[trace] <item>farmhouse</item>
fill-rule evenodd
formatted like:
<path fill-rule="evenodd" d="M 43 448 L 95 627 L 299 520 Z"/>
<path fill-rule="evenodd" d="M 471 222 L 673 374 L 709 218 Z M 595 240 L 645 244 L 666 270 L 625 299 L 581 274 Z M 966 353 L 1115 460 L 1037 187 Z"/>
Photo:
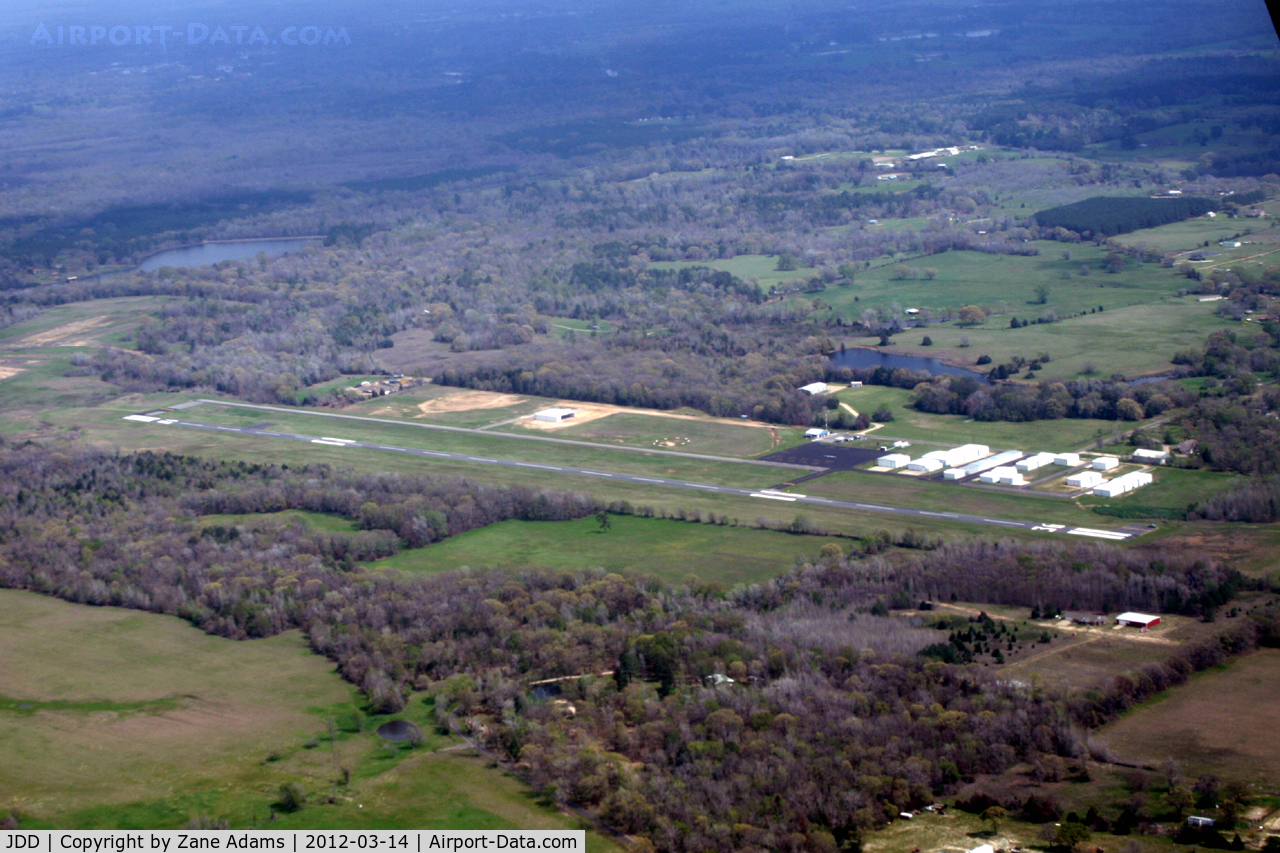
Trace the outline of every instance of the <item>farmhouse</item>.
<path fill-rule="evenodd" d="M 1187 825 L 1194 827 L 1213 827 L 1216 821 L 1212 818 L 1200 816 L 1189 816 L 1187 819 Z"/>
<path fill-rule="evenodd" d="M 1160 617 L 1151 615 L 1134 612 L 1127 612 L 1119 614 L 1115 619 L 1118 625 L 1138 627 L 1144 630 L 1160 623 Z"/>
<path fill-rule="evenodd" d="M 1119 466 L 1119 461 L 1117 457 L 1102 456 L 1094 459 L 1091 466 L 1094 470 L 1101 471 L 1106 471 L 1111 470 Z"/>
<path fill-rule="evenodd" d="M 810 395 L 822 394 L 828 392 L 828 387 L 825 383 L 819 382 L 815 382 L 801 387 L 797 389 Z"/>
<path fill-rule="evenodd" d="M 1086 625 L 1105 625 L 1107 620 L 1105 616 L 1098 614 L 1079 612 L 1067 612 L 1063 614 L 1063 618 L 1075 624 Z"/>
<path fill-rule="evenodd" d="M 1134 462 L 1145 462 L 1153 464 L 1164 464 L 1168 461 L 1170 454 L 1166 451 L 1160 450 L 1138 449 L 1131 455 Z"/>
<path fill-rule="evenodd" d="M 559 407 L 554 407 L 536 412 L 534 416 L 535 420 L 546 422 L 557 423 L 573 418 L 575 415 L 575 411 L 571 409 Z"/>
<path fill-rule="evenodd" d="M 878 458 L 876 463 L 878 467 L 894 469 L 904 468 L 911 461 L 909 456 L 905 454 L 895 453 L 883 456 Z"/>

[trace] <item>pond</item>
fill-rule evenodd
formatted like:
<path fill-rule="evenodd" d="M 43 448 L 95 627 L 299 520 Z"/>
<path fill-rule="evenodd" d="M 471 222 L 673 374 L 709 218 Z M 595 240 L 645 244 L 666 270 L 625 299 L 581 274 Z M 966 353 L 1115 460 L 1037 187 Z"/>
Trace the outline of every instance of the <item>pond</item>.
<path fill-rule="evenodd" d="M 884 367 L 891 370 L 900 368 L 937 374 L 942 373 L 970 378 L 985 384 L 990 384 L 990 380 L 986 375 L 963 368 L 951 366 L 935 358 L 889 354 L 874 349 L 856 347 L 829 356 L 834 365 L 855 368 L 869 368 Z"/>
<path fill-rule="evenodd" d="M 296 250 L 316 242 L 318 238 L 281 238 L 265 240 L 240 240 L 211 242 L 161 251 L 148 257 L 137 267 L 137 271 L 152 271 L 166 266 L 175 267 L 194 267 L 214 264 L 224 261 L 255 257 L 260 252 L 272 257 Z"/>

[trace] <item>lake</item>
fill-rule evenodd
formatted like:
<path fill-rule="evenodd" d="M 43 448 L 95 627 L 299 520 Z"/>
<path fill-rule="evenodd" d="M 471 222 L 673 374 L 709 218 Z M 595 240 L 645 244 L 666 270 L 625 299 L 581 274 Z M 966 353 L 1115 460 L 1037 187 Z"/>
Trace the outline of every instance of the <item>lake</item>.
<path fill-rule="evenodd" d="M 303 247 L 316 242 L 318 238 L 281 238 L 266 240 L 245 240 L 213 242 L 161 251 L 147 258 L 138 266 L 136 271 L 152 271 L 166 266 L 175 267 L 194 267 L 214 264 L 219 262 L 253 257 L 261 253 L 274 257 Z"/>
<path fill-rule="evenodd" d="M 990 384 L 989 378 L 983 374 L 946 364 L 935 358 L 908 356 L 884 353 L 874 349 L 858 348 L 850 348 L 843 352 L 833 354 L 829 357 L 836 366 L 846 366 L 852 368 L 869 368 L 884 367 L 891 370 L 901 368 L 938 374 L 942 373 L 971 378 L 985 384 Z"/>

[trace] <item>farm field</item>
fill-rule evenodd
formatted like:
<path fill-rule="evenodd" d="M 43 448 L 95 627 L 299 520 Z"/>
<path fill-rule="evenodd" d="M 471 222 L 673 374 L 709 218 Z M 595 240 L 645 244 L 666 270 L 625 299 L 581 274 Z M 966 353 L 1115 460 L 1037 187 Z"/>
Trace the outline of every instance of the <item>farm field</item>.
<path fill-rule="evenodd" d="M 413 573 L 435 573 L 464 567 L 481 568 L 540 566 L 569 569 L 600 568 L 615 572 L 657 576 L 666 583 L 681 584 L 691 575 L 705 582 L 715 582 L 726 586 L 763 582 L 784 572 L 798 559 L 814 559 L 822 545 L 833 542 L 847 552 L 849 543 L 840 539 L 610 514 L 610 529 L 602 530 L 594 517 L 568 521 L 505 521 L 422 548 L 413 549 L 366 565 L 371 569 L 392 569 Z"/>
<path fill-rule="evenodd" d="M 458 741 L 428 732 L 419 749 L 383 743 L 372 730 L 384 719 L 410 718 L 427 726 L 431 709 L 419 698 L 395 717 L 368 716 L 359 731 L 351 724 L 361 707 L 359 695 L 294 631 L 266 639 L 240 642 L 207 635 L 176 618 L 118 608 L 84 606 L 21 591 L 0 590 L 0 733 L 7 757 L 0 765 L 0 811 L 17 808 L 31 828 L 177 828 L 199 815 L 227 820 L 232 828 L 266 824 L 279 785 L 297 781 L 310 793 L 308 806 L 291 815 L 279 814 L 273 828 L 576 828 L 576 823 L 539 805 L 524 785 L 463 752 L 433 752 Z M 351 785 L 335 785 L 336 764 L 351 769 Z M 611 844 L 589 832 L 588 850 L 615 850 Z M 330 720 L 337 722 L 333 740 L 327 731 Z"/>
<path fill-rule="evenodd" d="M 895 419 L 867 435 L 872 443 L 882 443 L 886 439 L 899 439 L 949 444 L 980 443 L 988 445 L 993 451 L 1004 449 L 1044 452 L 1072 452 L 1096 442 L 1100 431 L 1109 436 L 1113 431 L 1115 422 L 1092 419 L 1064 419 L 1036 421 L 1023 423 L 974 421 L 962 415 L 942 415 L 918 411 L 908 406 L 912 391 L 884 386 L 865 386 L 838 391 L 838 398 L 858 411 L 871 415 L 880 405 L 889 408 Z M 1142 422 L 1124 423 L 1125 430 L 1140 426 Z"/>
<path fill-rule="evenodd" d="M 1130 711 L 1124 717 L 1100 730 L 1097 735 L 1121 760 L 1157 764 L 1174 753 L 1190 774 L 1211 772 L 1237 778 L 1274 779 L 1280 774 L 1280 753 L 1275 748 L 1275 733 L 1280 726 L 1280 681 L 1274 676 L 1280 667 L 1280 649 L 1263 649 L 1249 656 L 1232 660 L 1222 667 L 1200 673 L 1187 683 Z"/>

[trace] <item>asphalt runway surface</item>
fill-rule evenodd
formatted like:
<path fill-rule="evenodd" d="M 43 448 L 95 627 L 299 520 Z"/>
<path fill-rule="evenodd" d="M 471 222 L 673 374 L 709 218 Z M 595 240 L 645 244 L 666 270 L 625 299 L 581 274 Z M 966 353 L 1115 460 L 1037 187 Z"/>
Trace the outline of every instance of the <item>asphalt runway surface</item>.
<path fill-rule="evenodd" d="M 769 489 L 751 489 L 621 473 L 615 473 L 561 465 L 551 465 L 385 444 L 279 431 L 265 428 L 266 424 L 241 427 L 208 424 L 167 417 L 168 411 L 125 416 L 127 420 L 228 434 L 237 434 L 308 443 L 333 448 L 363 449 L 428 458 L 435 458 L 591 478 L 737 496 L 784 503 L 861 511 L 925 520 L 946 520 L 1007 529 L 1079 536 L 1120 542 L 1140 534 L 1140 530 L 1132 528 L 1114 531 L 1004 519 L 972 514 L 930 511 L 906 507 L 898 507 L 832 499 Z"/>

